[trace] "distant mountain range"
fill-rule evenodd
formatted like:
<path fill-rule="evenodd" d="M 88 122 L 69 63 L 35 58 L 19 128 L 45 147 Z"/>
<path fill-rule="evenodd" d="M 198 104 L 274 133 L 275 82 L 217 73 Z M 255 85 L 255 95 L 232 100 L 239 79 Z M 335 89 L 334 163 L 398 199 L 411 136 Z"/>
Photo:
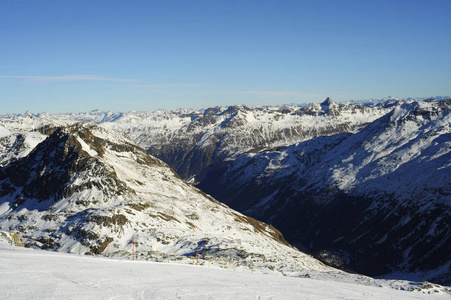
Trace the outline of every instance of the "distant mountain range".
<path fill-rule="evenodd" d="M 291 243 L 333 266 L 370 275 L 401 274 L 451 285 L 451 115 L 451 101 L 444 96 L 424 101 L 392 99 L 337 103 L 328 98 L 321 104 L 251 107 L 242 105 L 195 110 L 182 109 L 170 111 L 115 113 L 95 111 L 75 114 L 44 114 L 4 115 L 0 117 L 0 164 L 4 166 L 1 171 L 3 197 L 15 197 L 8 207 L 0 205 L 0 210 L 8 211 L 15 205 L 29 205 L 20 198 L 39 199 L 57 195 L 62 199 L 84 189 L 74 187 L 71 178 L 81 172 L 69 162 L 50 174 L 69 174 L 60 183 L 53 177 L 21 178 L 26 175 L 45 174 L 48 168 L 34 167 L 30 160 L 38 161 L 52 153 L 36 154 L 40 141 L 49 142 L 45 134 L 71 131 L 71 136 L 90 126 L 86 125 L 70 125 L 76 122 L 93 122 L 107 129 L 108 135 L 118 132 L 126 135 L 141 147 L 173 168 L 184 180 L 197 185 L 201 190 L 237 210 L 278 228 Z M 99 179 L 89 188 L 102 190 L 94 198 L 107 197 L 99 195 L 137 194 L 139 176 L 133 175 L 133 180 Z M 121 178 L 115 167 L 121 156 L 128 157 L 135 152 L 145 157 L 136 147 L 126 146 L 123 151 L 116 150 L 116 163 L 85 175 L 85 179 L 107 173 L 109 178 Z M 87 134 L 89 149 L 80 141 L 78 147 L 90 156 L 83 165 L 95 160 L 98 154 L 111 150 L 91 150 L 109 144 Z M 3 220 L 2 226 L 19 226 L 17 221 Z M 123 145 L 125 137 L 116 137 L 114 144 Z M 180 180 L 170 179 L 172 186 L 185 184 Z M 183 217 L 177 216 L 177 220 L 199 226 Z M 46 187 L 44 191 L 34 192 L 33 186 Z M 61 143 L 56 141 L 45 149 L 52 149 Z M 155 158 L 140 158 L 156 164 Z M 265 236 L 281 236 L 275 231 Z M 104 132 L 97 126 L 90 131 Z M 23 170 L 18 177 L 13 170 Z M 134 169 L 145 163 L 132 164 Z M 96 201 L 89 200 L 87 207 Z"/>

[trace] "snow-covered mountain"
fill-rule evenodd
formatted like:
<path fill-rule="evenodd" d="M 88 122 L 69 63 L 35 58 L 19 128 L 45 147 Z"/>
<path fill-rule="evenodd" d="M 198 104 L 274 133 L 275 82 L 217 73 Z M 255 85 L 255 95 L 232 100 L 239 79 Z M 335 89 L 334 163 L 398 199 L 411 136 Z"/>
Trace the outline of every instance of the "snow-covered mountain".
<path fill-rule="evenodd" d="M 0 230 L 19 234 L 24 245 L 62 252 L 123 255 L 124 251 L 131 252 L 133 239 L 138 243 L 134 244 L 144 257 L 162 257 L 175 254 L 184 257 L 196 255 L 198 250 L 202 260 L 227 261 L 229 264 L 242 265 L 298 276 L 311 272 L 325 273 L 330 272 L 342 276 L 348 276 L 337 270 L 327 267 L 315 259 L 289 246 L 280 233 L 274 228 L 237 212 L 220 203 L 183 181 L 163 162 L 151 156 L 122 134 L 109 131 L 94 124 L 79 123 L 61 127 L 47 128 L 48 137 L 38 136 L 31 140 L 43 140 L 30 151 L 31 147 L 16 147 L 12 144 L 11 149 L 24 149 L 0 169 Z M 11 140 L 20 133 L 9 134 L 3 129 L 3 141 Z"/>
<path fill-rule="evenodd" d="M 373 275 L 384 274 L 393 271 L 421 274 L 422 278 L 451 284 L 451 100 L 441 101 L 407 102 L 394 106 L 392 111 L 358 131 L 314 138 L 282 149 L 244 154 L 218 169 L 212 169 L 201 183 L 200 188 L 236 209 L 275 226 L 281 230 L 289 241 L 316 254 L 325 261 L 338 266 Z"/>
<path fill-rule="evenodd" d="M 138 120 L 132 120 L 137 114 L 129 115 L 115 122 L 101 123 L 105 127 L 124 132 L 150 153 L 168 163 L 185 180 L 201 181 L 206 167 L 235 159 L 240 154 L 287 146 L 314 137 L 355 130 L 390 111 L 390 104 L 380 105 L 373 107 L 358 104 L 354 105 L 337 104 L 329 99 L 323 103 L 309 106 L 255 107 L 249 107 L 241 105 L 235 106 L 210 108 L 203 111 L 162 111 L 145 115 L 140 115 Z"/>
<path fill-rule="evenodd" d="M 415 274 L 416 278 L 450 284 L 450 183 L 451 173 L 450 142 L 450 101 L 437 96 L 435 100 L 419 101 L 415 99 L 402 100 L 394 98 L 336 103 L 330 99 L 318 104 L 254 107 L 240 105 L 196 110 L 181 109 L 172 111 L 115 113 L 95 111 L 87 113 L 50 115 L 46 114 L 5 115 L 0 117 L 0 132 L 1 162 L 13 161 L 16 154 L 26 155 L 33 144 L 41 139 L 38 128 L 52 128 L 52 124 L 71 124 L 75 122 L 93 122 L 113 131 L 124 133 L 144 149 L 169 164 L 184 179 L 198 184 L 201 189 L 234 208 L 274 225 L 281 230 L 289 241 L 311 252 L 324 261 L 336 266 L 374 275 L 395 272 Z M 14 149 L 16 138 L 6 132 L 27 128 Z"/>
<path fill-rule="evenodd" d="M 416 102 L 428 100 L 443 100 L 450 99 L 451 97 L 451 96 L 442 96 L 422 97 L 415 97 L 401 98 L 389 96 L 384 98 L 379 98 L 355 99 L 345 101 L 345 103 L 352 103 L 369 104 L 373 104 L 390 101 L 400 101 L 404 100 L 411 101 L 416 101 Z"/>
<path fill-rule="evenodd" d="M 179 109 L 171 111 L 163 110 L 152 112 L 133 112 L 123 113 L 104 112 L 96 110 L 86 113 L 67 113 L 54 115 L 47 113 L 15 115 L 0 115 L 0 126 L 34 129 L 53 124 L 70 124 L 74 122 L 92 122 L 125 134 L 145 150 L 169 164 L 183 179 L 198 182 L 202 180 L 204 169 L 209 166 L 231 160 L 244 153 L 284 147 L 316 137 L 344 132 L 354 132 L 391 111 L 393 107 L 403 102 L 397 98 L 390 97 L 381 101 L 372 100 L 372 103 L 336 103 L 329 98 L 319 104 L 250 107 L 242 105 L 216 107 L 200 110 Z"/>
<path fill-rule="evenodd" d="M 286 146 L 319 136 L 354 131 L 382 116 L 389 112 L 396 101 L 380 103 L 372 105 L 336 103 L 329 98 L 321 104 L 301 106 L 292 105 L 280 106 L 251 107 L 240 105 L 225 107 L 216 107 L 203 110 L 192 110 L 182 109 L 171 111 L 117 113 L 94 111 L 87 113 L 51 115 L 47 113 L 18 115 L 5 115 L 0 117 L 0 121 L 7 127 L 26 127 L 30 129 L 41 127 L 46 124 L 66 124 L 76 122 L 92 122 L 100 124 L 104 127 L 126 134 L 139 145 L 150 153 L 166 162 L 185 180 L 191 179 L 198 183 L 202 178 L 202 170 L 211 165 L 234 159 L 241 154 Z"/>

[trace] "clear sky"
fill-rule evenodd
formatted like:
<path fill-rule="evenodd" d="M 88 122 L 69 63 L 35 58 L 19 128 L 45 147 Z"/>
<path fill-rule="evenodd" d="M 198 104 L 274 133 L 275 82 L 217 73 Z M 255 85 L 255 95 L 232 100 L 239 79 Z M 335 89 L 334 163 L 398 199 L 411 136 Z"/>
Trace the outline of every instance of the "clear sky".
<path fill-rule="evenodd" d="M 30 112 L 81 112 L 95 109 L 117 111 L 143 110 L 150 111 L 160 108 L 198 108 L 232 104 L 271 105 L 322 101 L 328 96 L 337 101 L 368 98 L 445 96 L 451 94 L 451 0 L 257 0 L 153 1 L 121 0 L 56 0 L 52 1 L 0 0 L 0 114 Z"/>

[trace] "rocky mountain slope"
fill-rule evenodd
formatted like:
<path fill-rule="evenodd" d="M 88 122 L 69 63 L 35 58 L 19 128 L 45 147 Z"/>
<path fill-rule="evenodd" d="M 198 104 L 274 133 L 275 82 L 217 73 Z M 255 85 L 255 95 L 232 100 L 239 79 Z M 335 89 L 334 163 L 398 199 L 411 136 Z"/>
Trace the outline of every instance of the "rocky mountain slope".
<path fill-rule="evenodd" d="M 324 265 L 315 259 L 289 246 L 276 229 L 239 213 L 218 202 L 180 179 L 165 163 L 151 156 L 123 135 L 106 130 L 94 124 L 77 123 L 73 125 L 45 129 L 49 136 L 40 136 L 34 140 L 43 140 L 34 147 L 23 147 L 17 156 L 0 168 L 0 230 L 19 234 L 25 245 L 63 252 L 94 254 L 130 255 L 133 239 L 137 242 L 135 246 L 144 258 L 155 257 L 163 258 L 172 255 L 184 258 L 199 254 L 204 261 L 208 259 L 256 268 L 298 276 L 311 272 L 325 273 L 330 272 L 341 276 L 345 275 Z M 3 140 L 12 140 L 20 133 L 3 131 Z M 17 149 L 12 143 L 10 149 Z"/>
<path fill-rule="evenodd" d="M 419 274 L 421 278 L 451 284 L 451 100 L 433 101 L 404 103 L 395 106 L 391 112 L 355 133 L 342 133 L 316 138 L 274 151 L 262 151 L 256 154 L 244 154 L 219 169 L 213 169 L 200 184 L 200 188 L 236 209 L 278 227 L 290 241 L 334 265 L 373 275 L 385 274 L 394 271 Z"/>

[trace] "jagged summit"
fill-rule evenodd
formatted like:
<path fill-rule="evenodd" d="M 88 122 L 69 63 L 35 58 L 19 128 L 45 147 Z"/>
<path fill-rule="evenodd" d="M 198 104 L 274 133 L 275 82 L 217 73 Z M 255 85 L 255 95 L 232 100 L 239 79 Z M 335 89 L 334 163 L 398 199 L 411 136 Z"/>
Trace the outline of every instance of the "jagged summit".
<path fill-rule="evenodd" d="M 328 115 L 333 116 L 337 116 L 340 114 L 339 109 L 339 105 L 331 99 L 328 97 L 327 99 L 320 104 L 321 110 L 325 112 Z"/>
<path fill-rule="evenodd" d="M 333 104 L 337 104 L 329 97 L 327 98 L 326 99 L 326 100 L 321 103 L 321 106 L 329 106 Z"/>

